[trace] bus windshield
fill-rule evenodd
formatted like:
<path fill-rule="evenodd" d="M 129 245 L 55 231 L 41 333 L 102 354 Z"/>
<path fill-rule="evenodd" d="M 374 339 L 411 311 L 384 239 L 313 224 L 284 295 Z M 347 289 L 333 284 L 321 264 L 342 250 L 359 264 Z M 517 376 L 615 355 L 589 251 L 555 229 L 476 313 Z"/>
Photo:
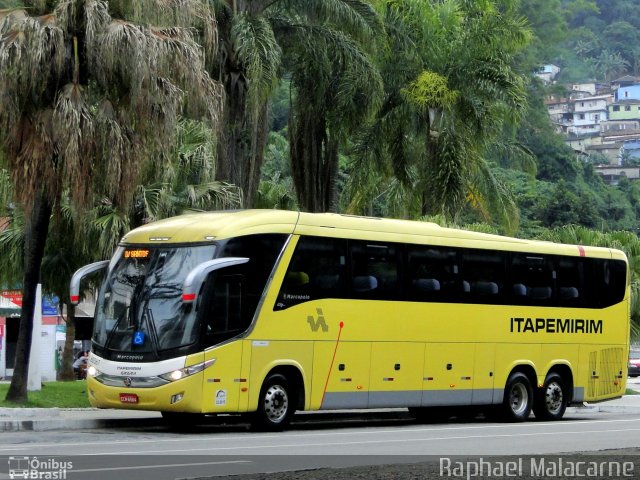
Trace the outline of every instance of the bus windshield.
<path fill-rule="evenodd" d="M 185 247 L 120 247 L 115 256 L 116 260 L 102 285 L 97 300 L 93 341 L 98 345 L 111 350 L 142 353 L 166 350 L 193 344 L 199 338 L 195 312 L 183 306 L 182 297 L 182 288 L 186 275 L 200 263 L 212 259 L 215 253 L 215 245 Z"/>

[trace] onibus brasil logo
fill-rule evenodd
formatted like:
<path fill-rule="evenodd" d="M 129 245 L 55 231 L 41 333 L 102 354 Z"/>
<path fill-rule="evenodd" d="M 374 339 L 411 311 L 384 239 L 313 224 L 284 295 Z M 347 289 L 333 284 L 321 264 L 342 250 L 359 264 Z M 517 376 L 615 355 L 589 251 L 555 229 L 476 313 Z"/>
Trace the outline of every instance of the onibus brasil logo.
<path fill-rule="evenodd" d="M 59 460 L 54 458 L 38 459 L 38 457 L 18 456 L 10 456 L 8 459 L 9 479 L 27 479 L 50 480 L 65 480 L 67 477 L 67 471 L 73 468 L 72 462 Z"/>

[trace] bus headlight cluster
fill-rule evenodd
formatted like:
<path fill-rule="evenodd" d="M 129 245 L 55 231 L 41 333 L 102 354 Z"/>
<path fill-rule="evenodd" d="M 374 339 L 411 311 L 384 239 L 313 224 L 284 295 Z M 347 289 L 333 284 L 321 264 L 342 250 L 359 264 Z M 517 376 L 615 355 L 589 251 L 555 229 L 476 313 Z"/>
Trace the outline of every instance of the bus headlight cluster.
<path fill-rule="evenodd" d="M 160 378 L 170 381 L 176 381 L 186 377 L 197 373 L 202 371 L 215 363 L 215 358 L 207 361 L 203 362 L 187 367 L 169 372 L 165 374 L 159 375 Z"/>

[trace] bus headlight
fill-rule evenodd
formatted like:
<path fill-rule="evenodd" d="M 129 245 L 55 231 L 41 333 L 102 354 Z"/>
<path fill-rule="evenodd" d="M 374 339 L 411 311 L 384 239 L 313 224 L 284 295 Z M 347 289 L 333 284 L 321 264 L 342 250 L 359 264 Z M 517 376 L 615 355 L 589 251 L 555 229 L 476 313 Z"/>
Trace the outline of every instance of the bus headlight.
<path fill-rule="evenodd" d="M 210 366 L 214 364 L 216 359 L 213 359 L 200 363 L 187 367 L 169 372 L 165 374 L 159 375 L 160 378 L 173 382 L 202 371 Z"/>
<path fill-rule="evenodd" d="M 98 374 L 98 370 L 92 365 L 87 368 L 87 375 L 93 377 L 94 377 Z"/>

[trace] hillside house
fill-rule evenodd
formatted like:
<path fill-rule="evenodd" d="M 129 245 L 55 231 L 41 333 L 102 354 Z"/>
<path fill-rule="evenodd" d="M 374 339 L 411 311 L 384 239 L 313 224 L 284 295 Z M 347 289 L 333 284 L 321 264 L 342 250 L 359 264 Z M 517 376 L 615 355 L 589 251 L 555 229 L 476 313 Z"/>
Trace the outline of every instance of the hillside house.
<path fill-rule="evenodd" d="M 568 134 L 579 135 L 600 132 L 600 122 L 608 120 L 608 107 L 613 101 L 613 95 L 601 95 L 582 98 L 572 100 L 570 104 L 570 109 L 573 113 L 572 120 L 566 129 Z"/>

